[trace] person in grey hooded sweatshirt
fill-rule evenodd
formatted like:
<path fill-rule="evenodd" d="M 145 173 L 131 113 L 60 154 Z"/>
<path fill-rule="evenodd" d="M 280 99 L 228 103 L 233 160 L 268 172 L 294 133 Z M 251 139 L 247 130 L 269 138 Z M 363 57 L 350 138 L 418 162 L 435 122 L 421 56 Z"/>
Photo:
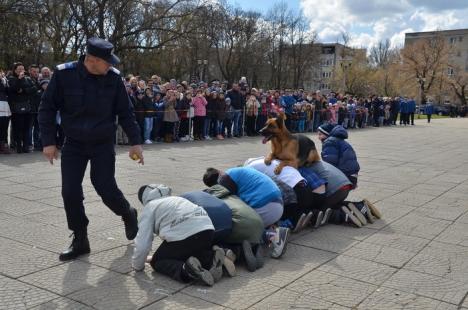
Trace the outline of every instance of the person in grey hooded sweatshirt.
<path fill-rule="evenodd" d="M 171 196 L 171 188 L 161 184 L 157 185 L 151 184 L 140 188 L 138 197 L 144 206 L 138 225 L 139 229 L 135 242 L 135 247 L 132 259 L 132 267 L 139 272 L 145 268 L 145 262 L 149 262 L 155 271 L 166 275 L 176 280 L 183 282 L 199 281 L 207 285 L 211 286 L 222 277 L 225 254 L 221 248 L 212 245 L 214 233 L 214 227 L 205 210 L 201 207 L 181 197 Z M 158 235 L 163 241 L 152 257 L 148 255 L 150 251 L 154 235 Z M 231 268 L 235 268 L 232 263 Z"/>

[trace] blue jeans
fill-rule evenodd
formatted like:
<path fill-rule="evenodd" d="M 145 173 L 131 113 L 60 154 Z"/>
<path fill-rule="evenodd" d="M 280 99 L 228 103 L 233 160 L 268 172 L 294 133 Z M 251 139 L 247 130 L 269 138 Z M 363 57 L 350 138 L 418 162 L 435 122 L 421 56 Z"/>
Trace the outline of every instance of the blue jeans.
<path fill-rule="evenodd" d="M 224 121 L 222 120 L 217 120 L 216 123 L 216 134 L 219 135 L 224 135 Z"/>
<path fill-rule="evenodd" d="M 235 110 L 233 114 L 234 114 L 233 121 L 233 135 L 240 135 L 242 130 L 241 118 L 242 114 L 242 110 Z"/>
<path fill-rule="evenodd" d="M 151 136 L 151 134 L 153 127 L 153 121 L 154 121 L 153 117 L 147 117 L 145 118 L 144 127 L 144 140 L 150 140 Z"/>
<path fill-rule="evenodd" d="M 209 136 L 211 125 L 211 123 L 212 119 L 207 116 L 206 118 L 205 116 L 203 131 L 203 135 L 204 137 Z"/>

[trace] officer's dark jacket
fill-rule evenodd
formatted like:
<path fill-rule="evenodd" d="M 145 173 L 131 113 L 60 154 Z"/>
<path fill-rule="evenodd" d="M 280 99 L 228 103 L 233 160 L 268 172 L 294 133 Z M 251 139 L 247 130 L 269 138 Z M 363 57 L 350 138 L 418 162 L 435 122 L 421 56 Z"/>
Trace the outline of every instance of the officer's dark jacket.
<path fill-rule="evenodd" d="M 84 143 L 113 142 L 116 128 L 115 116 L 118 115 L 119 123 L 127 134 L 131 145 L 141 144 L 139 128 L 135 120 L 133 108 L 118 70 L 112 68 L 105 76 L 98 76 L 88 73 L 84 65 L 84 55 L 79 61 L 60 65 L 56 69 L 46 91 L 43 95 L 39 109 L 39 122 L 43 146 L 55 145 L 56 129 L 56 112 L 60 111 L 61 121 L 65 136 Z"/>

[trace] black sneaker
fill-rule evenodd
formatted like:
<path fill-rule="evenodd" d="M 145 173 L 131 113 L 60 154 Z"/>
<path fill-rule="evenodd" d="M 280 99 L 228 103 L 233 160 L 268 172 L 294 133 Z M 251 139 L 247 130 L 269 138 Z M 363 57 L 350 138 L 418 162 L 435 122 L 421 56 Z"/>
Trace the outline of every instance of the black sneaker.
<path fill-rule="evenodd" d="M 305 213 L 302 213 L 302 214 L 298 220 L 294 229 L 292 232 L 295 233 L 297 233 L 303 229 L 305 225 L 304 226 L 304 222 L 307 216 Z"/>
<path fill-rule="evenodd" d="M 368 222 L 372 224 L 373 223 L 377 220 L 376 219 L 373 215 L 371 211 L 363 201 L 359 202 L 355 202 L 354 204 L 357 209 L 363 214 Z"/>
<path fill-rule="evenodd" d="M 256 267 L 258 268 L 256 269 L 261 269 L 264 265 L 265 261 L 264 260 L 264 256 L 263 249 L 261 244 L 259 244 L 255 246 L 255 256 L 257 263 Z"/>
<path fill-rule="evenodd" d="M 348 202 L 347 205 L 348 209 L 357 217 L 362 224 L 363 226 L 368 224 L 367 223 L 366 216 L 359 210 L 353 202 Z"/>
<path fill-rule="evenodd" d="M 242 243 L 242 250 L 246 264 L 247 270 L 251 272 L 254 272 L 257 268 L 257 260 L 252 250 L 252 247 L 249 241 L 245 240 Z"/>
<path fill-rule="evenodd" d="M 67 261 L 75 259 L 80 256 L 82 255 L 89 254 L 90 252 L 90 246 L 86 231 L 81 233 L 73 233 L 73 240 L 69 248 L 62 252 L 59 256 L 59 260 L 62 261 Z"/>
<path fill-rule="evenodd" d="M 362 224 L 359 219 L 355 216 L 353 214 L 346 206 L 342 206 L 341 209 L 342 213 L 341 216 L 344 223 L 349 223 L 359 228 L 362 227 Z"/>
<path fill-rule="evenodd" d="M 187 259 L 183 266 L 183 270 L 189 278 L 190 278 L 196 281 L 199 281 L 209 286 L 213 286 L 214 282 L 214 280 L 212 274 L 207 270 L 202 267 L 200 261 L 196 258 L 192 256 Z"/>
<path fill-rule="evenodd" d="M 128 240 L 134 240 L 138 232 L 138 216 L 136 208 L 130 207 L 128 213 L 122 216 L 122 220 L 124 221 L 125 229 L 126 236 Z"/>

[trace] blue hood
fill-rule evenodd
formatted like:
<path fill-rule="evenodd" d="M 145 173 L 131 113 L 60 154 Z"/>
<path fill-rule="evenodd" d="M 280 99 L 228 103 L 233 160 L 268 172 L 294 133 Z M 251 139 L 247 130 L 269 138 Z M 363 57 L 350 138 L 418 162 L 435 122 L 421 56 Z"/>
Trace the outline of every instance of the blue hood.
<path fill-rule="evenodd" d="M 348 138 L 348 134 L 346 129 L 344 127 L 340 125 L 336 125 L 332 130 L 330 133 L 330 137 L 334 137 L 342 139 L 346 139 Z"/>

